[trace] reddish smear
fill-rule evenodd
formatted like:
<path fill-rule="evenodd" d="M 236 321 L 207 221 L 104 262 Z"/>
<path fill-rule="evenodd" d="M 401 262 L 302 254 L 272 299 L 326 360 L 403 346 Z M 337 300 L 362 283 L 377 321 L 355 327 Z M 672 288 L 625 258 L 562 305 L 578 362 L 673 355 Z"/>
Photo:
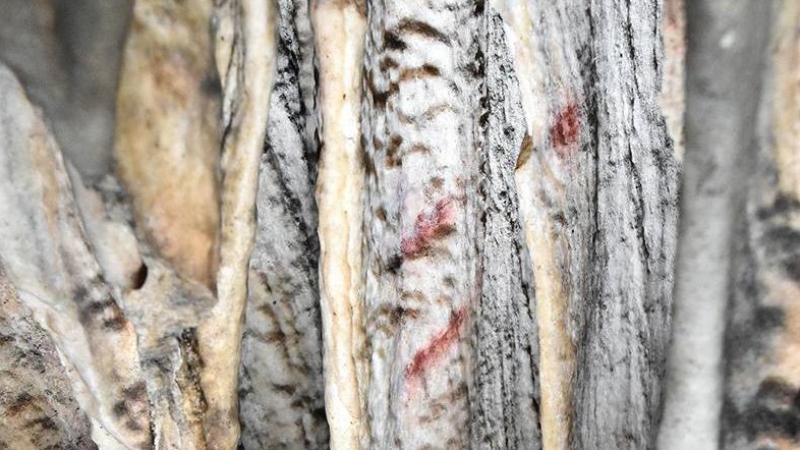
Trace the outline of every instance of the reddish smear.
<path fill-rule="evenodd" d="M 421 213 L 417 218 L 413 235 L 402 239 L 401 246 L 402 253 L 405 258 L 413 259 L 423 255 L 425 251 L 429 248 L 432 241 L 448 234 L 455 230 L 454 219 L 456 205 L 454 199 L 448 199 L 439 200 L 433 213 Z"/>
<path fill-rule="evenodd" d="M 667 25 L 673 27 L 678 27 L 678 18 L 679 12 L 683 5 L 680 2 L 680 0 L 667 0 L 665 5 L 666 7 L 666 11 Z"/>
<path fill-rule="evenodd" d="M 432 339 L 430 343 L 418 351 L 412 360 L 406 367 L 406 377 L 408 381 L 420 378 L 427 368 L 439 361 L 446 353 L 449 348 L 457 341 L 460 335 L 460 330 L 466 318 L 466 307 L 462 307 L 452 315 L 447 327 Z"/>
<path fill-rule="evenodd" d="M 573 103 L 566 107 L 556 115 L 554 123 L 550 130 L 550 137 L 558 155 L 562 158 L 566 157 L 569 152 L 569 146 L 577 142 L 580 132 L 580 123 L 578 106 Z"/>

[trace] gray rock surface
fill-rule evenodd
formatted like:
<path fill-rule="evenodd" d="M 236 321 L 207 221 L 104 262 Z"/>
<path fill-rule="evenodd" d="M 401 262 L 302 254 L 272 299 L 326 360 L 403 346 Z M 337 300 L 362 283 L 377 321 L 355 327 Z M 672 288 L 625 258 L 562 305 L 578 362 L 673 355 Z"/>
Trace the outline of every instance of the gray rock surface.
<path fill-rule="evenodd" d="M 281 0 L 279 4 L 277 61 L 277 72 L 272 93 L 267 139 L 259 164 L 259 185 L 256 203 L 256 235 L 250 262 L 249 285 L 239 387 L 243 445 L 246 449 L 279 448 L 313 449 L 328 447 L 328 425 L 325 417 L 322 369 L 322 332 L 319 306 L 317 214 L 314 196 L 319 148 L 315 128 L 316 118 L 314 74 L 312 70 L 314 53 L 307 2 L 300 0 Z"/>
<path fill-rule="evenodd" d="M 743 214 L 748 175 L 752 169 L 756 112 L 758 108 L 763 65 L 768 35 L 770 2 L 724 1 L 687 1 L 688 38 L 692 44 L 687 50 L 686 149 L 684 160 L 678 249 L 675 272 L 676 277 L 674 319 L 665 392 L 665 406 L 658 443 L 660 449 L 681 449 L 713 450 L 719 447 L 719 432 L 723 382 L 723 341 L 731 282 L 731 262 L 736 242 L 740 235 L 736 228 Z"/>
<path fill-rule="evenodd" d="M 0 59 L 16 73 L 33 102 L 44 109 L 46 117 L 67 159 L 75 165 L 81 175 L 90 183 L 97 181 L 111 169 L 113 140 L 115 121 L 115 104 L 121 55 L 132 5 L 132 0 L 0 0 Z"/>
<path fill-rule="evenodd" d="M 486 15 L 487 26 L 485 95 L 488 119 L 483 122 L 484 152 L 477 152 L 484 177 L 479 184 L 478 197 L 482 206 L 481 227 L 477 239 L 482 261 L 481 294 L 475 306 L 471 343 L 474 349 L 470 390 L 470 448 L 541 449 L 539 377 L 539 350 L 532 268 L 525 243 L 514 176 L 515 169 L 526 131 L 524 115 L 511 53 L 502 18 L 492 9 Z"/>

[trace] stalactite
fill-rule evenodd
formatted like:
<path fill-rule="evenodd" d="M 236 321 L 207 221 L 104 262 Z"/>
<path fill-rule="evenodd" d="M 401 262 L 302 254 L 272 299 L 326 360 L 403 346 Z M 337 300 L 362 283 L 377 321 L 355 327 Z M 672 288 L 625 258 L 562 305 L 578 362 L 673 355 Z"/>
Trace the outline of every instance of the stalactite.
<path fill-rule="evenodd" d="M 365 5 L 358 1 L 320 0 L 312 3 L 311 13 L 319 62 L 319 104 L 321 120 L 321 149 L 316 196 L 319 212 L 320 266 L 319 270 L 321 311 L 322 315 L 326 411 L 331 433 L 330 445 L 332 449 L 370 448 L 366 406 L 366 385 L 369 372 L 363 332 L 364 308 L 362 303 L 363 285 L 361 270 L 362 236 L 362 189 L 364 178 L 359 111 L 361 99 L 361 80 L 365 26 Z"/>
<path fill-rule="evenodd" d="M 539 352 L 535 302 L 531 268 L 525 243 L 514 178 L 515 168 L 527 129 L 511 52 L 502 19 L 492 7 L 486 11 L 487 50 L 486 54 L 485 103 L 487 118 L 483 123 L 484 145 L 475 151 L 484 177 L 479 181 L 478 197 L 483 209 L 479 214 L 481 226 L 476 243 L 481 255 L 480 295 L 475 306 L 472 334 L 473 357 L 470 369 L 470 448 L 541 449 L 539 374 Z"/>
<path fill-rule="evenodd" d="M 661 87 L 661 12 L 659 2 L 649 1 L 618 5 L 613 2 L 594 2 L 584 7 L 565 2 L 509 2 L 505 16 L 516 32 L 516 60 L 530 135 L 519 161 L 517 182 L 535 277 L 540 339 L 543 441 L 545 448 L 652 448 L 660 406 L 662 380 L 670 327 L 672 269 L 675 241 L 678 165 L 658 104 Z"/>
<path fill-rule="evenodd" d="M 572 324 L 579 331 L 576 388 L 573 445 L 584 448 L 651 448 L 655 445 L 656 427 L 660 413 L 667 344 L 670 336 L 674 255 L 676 239 L 679 164 L 662 115 L 658 108 L 658 97 L 662 87 L 660 4 L 656 1 L 632 3 L 625 7 L 604 1 L 590 9 L 593 78 L 596 85 L 593 100 L 596 154 L 595 161 L 593 237 L 589 250 L 592 265 L 584 295 L 590 300 L 583 306 L 584 321 Z M 627 51 L 612 51 L 612 43 L 625 42 Z"/>
<path fill-rule="evenodd" d="M 216 7 L 215 55 L 223 92 L 223 123 L 220 200 L 220 256 L 216 282 L 217 303 L 198 328 L 198 346 L 203 365 L 200 374 L 200 381 L 208 409 L 205 414 L 205 433 L 208 448 L 234 449 L 240 437 L 237 390 L 246 298 L 249 260 L 255 233 L 255 203 L 258 180 L 258 162 L 263 149 L 269 110 L 269 96 L 272 86 L 276 48 L 276 15 L 274 2 L 268 0 L 232 0 L 220 2 Z"/>

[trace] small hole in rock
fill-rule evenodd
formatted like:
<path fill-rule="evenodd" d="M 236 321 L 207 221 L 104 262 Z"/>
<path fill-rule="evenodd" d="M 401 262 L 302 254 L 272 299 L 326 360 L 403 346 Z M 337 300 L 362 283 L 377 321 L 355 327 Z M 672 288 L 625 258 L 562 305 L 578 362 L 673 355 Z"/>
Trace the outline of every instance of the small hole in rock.
<path fill-rule="evenodd" d="M 148 275 L 148 267 L 143 263 L 133 276 L 132 283 L 133 284 L 132 289 L 136 290 L 140 289 L 145 283 L 147 279 Z"/>

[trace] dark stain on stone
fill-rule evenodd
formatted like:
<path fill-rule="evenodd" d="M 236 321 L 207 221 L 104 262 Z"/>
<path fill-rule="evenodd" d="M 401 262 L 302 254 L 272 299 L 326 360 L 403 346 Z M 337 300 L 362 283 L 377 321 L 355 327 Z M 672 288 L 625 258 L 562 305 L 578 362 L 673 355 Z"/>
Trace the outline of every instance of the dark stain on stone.
<path fill-rule="evenodd" d="M 113 413 L 115 417 L 119 418 L 127 414 L 129 410 L 127 404 L 123 401 L 118 401 L 113 405 L 112 409 L 112 413 Z"/>
<path fill-rule="evenodd" d="M 215 76 L 211 75 L 206 75 L 201 82 L 201 92 L 205 95 L 209 97 L 221 97 L 221 84 L 219 78 Z"/>
<path fill-rule="evenodd" d="M 800 411 L 797 407 L 796 399 L 798 395 L 797 389 L 779 380 L 773 379 L 766 379 L 761 384 L 746 412 L 742 425 L 746 427 L 751 438 L 766 434 L 784 436 L 796 441 L 800 430 Z"/>
<path fill-rule="evenodd" d="M 118 313 L 113 316 L 103 320 L 103 328 L 112 331 L 120 331 L 124 329 L 127 323 L 124 317 L 119 313 Z"/>
<path fill-rule="evenodd" d="M 132 288 L 135 290 L 141 289 L 147 281 L 148 273 L 148 268 L 146 264 L 142 263 L 140 267 L 133 276 L 132 283 Z"/>
<path fill-rule="evenodd" d="M 385 32 L 384 35 L 384 43 L 385 49 L 390 50 L 404 51 L 407 47 L 406 43 L 396 34 L 391 32 Z"/>
<path fill-rule="evenodd" d="M 399 270 L 403 263 L 403 260 L 400 254 L 393 254 L 389 259 L 386 266 L 387 271 L 393 274 L 397 274 Z"/>
<path fill-rule="evenodd" d="M 28 407 L 34 402 L 34 398 L 30 394 L 26 393 L 20 393 L 15 399 L 8 407 L 5 412 L 5 416 L 13 416 L 20 413 Z"/>
<path fill-rule="evenodd" d="M 784 326 L 785 318 L 785 312 L 779 307 L 761 306 L 754 311 L 753 320 L 753 327 L 759 330 L 772 330 L 777 328 L 781 328 Z"/>
<path fill-rule="evenodd" d="M 559 156 L 563 158 L 567 156 L 568 152 L 566 148 L 577 142 L 580 132 L 580 122 L 578 106 L 574 103 L 568 105 L 555 116 L 554 122 L 549 131 L 551 140 Z"/>
<path fill-rule="evenodd" d="M 44 416 L 30 421 L 25 424 L 25 428 L 40 427 L 45 430 L 54 430 L 58 429 L 58 425 L 52 418 Z"/>
<path fill-rule="evenodd" d="M 757 218 L 763 220 L 776 216 L 780 216 L 800 209 L 800 202 L 793 198 L 782 193 L 779 193 L 776 197 L 772 205 L 770 206 L 759 208 L 756 214 Z"/>
<path fill-rule="evenodd" d="M 145 401 L 147 392 L 145 382 L 138 382 L 127 388 L 123 389 L 123 396 L 127 399 L 138 401 Z"/>

